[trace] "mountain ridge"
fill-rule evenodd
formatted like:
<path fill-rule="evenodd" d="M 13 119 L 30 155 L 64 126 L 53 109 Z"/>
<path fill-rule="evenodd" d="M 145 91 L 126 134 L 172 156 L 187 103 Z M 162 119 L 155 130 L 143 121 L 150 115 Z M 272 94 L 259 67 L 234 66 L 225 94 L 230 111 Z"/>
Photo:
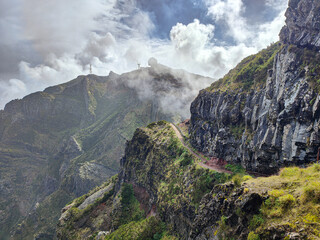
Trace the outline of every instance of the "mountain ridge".
<path fill-rule="evenodd" d="M 8 103 L 0 113 L 0 192 L 0 204 L 1 208 L 0 221 L 0 237 L 7 239 L 11 234 L 13 239 L 27 239 L 37 233 L 53 234 L 55 227 L 54 223 L 58 218 L 60 210 L 67 202 L 86 193 L 91 189 L 101 184 L 108 178 L 116 174 L 119 167 L 119 161 L 124 150 L 125 142 L 131 138 L 136 128 L 158 120 L 173 120 L 178 114 L 163 109 L 161 105 L 166 96 L 173 93 L 175 97 L 168 102 L 177 102 L 186 107 L 193 97 L 188 95 L 182 95 L 178 92 L 188 92 L 192 87 L 185 78 L 196 79 L 203 78 L 197 75 L 164 67 L 158 63 L 155 66 L 119 75 L 112 72 L 106 77 L 101 77 L 94 75 L 80 76 L 70 82 L 47 88 L 43 91 L 31 94 L 20 100 L 14 100 Z M 180 113 L 187 112 L 182 108 Z"/>

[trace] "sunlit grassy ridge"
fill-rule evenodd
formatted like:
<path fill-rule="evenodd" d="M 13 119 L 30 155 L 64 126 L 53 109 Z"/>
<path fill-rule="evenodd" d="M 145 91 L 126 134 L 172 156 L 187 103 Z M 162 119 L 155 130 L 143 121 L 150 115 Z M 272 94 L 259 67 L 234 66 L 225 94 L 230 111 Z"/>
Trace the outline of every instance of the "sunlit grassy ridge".
<path fill-rule="evenodd" d="M 305 169 L 296 167 L 284 168 L 278 176 L 248 180 L 245 184 L 247 191 L 257 191 L 261 193 L 268 193 L 268 198 L 263 204 L 259 215 L 256 215 L 251 221 L 252 230 L 257 234 L 261 234 L 262 239 L 267 226 L 275 226 L 286 231 L 303 232 L 307 235 L 307 239 L 320 239 L 320 164 L 315 164 Z"/>
<path fill-rule="evenodd" d="M 252 88 L 256 89 L 264 85 L 266 81 L 269 68 L 272 69 L 275 55 L 280 51 L 281 47 L 281 43 L 276 43 L 271 45 L 267 48 L 254 55 L 249 56 L 243 60 L 233 69 L 221 79 L 213 83 L 210 87 L 205 90 L 210 91 L 221 91 L 234 90 L 238 91 L 241 89 L 247 91 L 251 90 Z"/>

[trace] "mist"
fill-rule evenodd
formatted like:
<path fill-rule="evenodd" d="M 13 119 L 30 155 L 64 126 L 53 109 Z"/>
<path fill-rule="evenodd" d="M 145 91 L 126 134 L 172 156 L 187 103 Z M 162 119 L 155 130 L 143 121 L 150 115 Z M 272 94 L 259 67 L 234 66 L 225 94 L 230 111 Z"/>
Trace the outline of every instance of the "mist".
<path fill-rule="evenodd" d="M 110 78 L 112 80 L 117 84 L 123 84 L 130 88 L 134 89 L 138 94 L 141 101 L 151 101 L 158 106 L 161 112 L 169 114 L 173 116 L 179 117 L 183 120 L 190 117 L 190 113 L 189 108 L 191 103 L 197 95 L 199 91 L 205 87 L 207 87 L 213 82 L 213 78 L 203 77 L 180 69 L 173 69 L 163 65 L 154 58 L 151 58 L 148 62 L 149 66 L 140 68 L 140 69 L 127 73 L 123 74 L 118 77 Z"/>
<path fill-rule="evenodd" d="M 129 1 L 115 0 L 93 0 L 89 2 L 84 0 L 71 0 L 67 1 L 17 0 L 10 1 L 0 0 L 0 29 L 4 36 L 0 40 L 0 109 L 12 99 L 21 98 L 29 93 L 42 90 L 49 86 L 63 83 L 83 74 L 89 74 L 90 64 L 95 75 L 108 75 L 111 70 L 120 74 L 137 69 L 137 64 L 146 67 L 150 57 L 154 57 L 161 63 L 174 69 L 185 69 L 190 72 L 217 79 L 221 77 L 245 57 L 256 52 L 274 42 L 278 41 L 278 33 L 284 24 L 284 14 L 287 4 L 286 0 L 277 1 L 273 0 L 260 1 L 238 0 L 199 0 L 176 1 L 174 5 L 171 1 L 164 1 L 160 4 L 156 4 L 152 1 L 133 0 Z M 209 83 L 196 80 L 184 80 L 189 84 L 188 91 L 197 93 L 201 89 L 206 87 Z"/>

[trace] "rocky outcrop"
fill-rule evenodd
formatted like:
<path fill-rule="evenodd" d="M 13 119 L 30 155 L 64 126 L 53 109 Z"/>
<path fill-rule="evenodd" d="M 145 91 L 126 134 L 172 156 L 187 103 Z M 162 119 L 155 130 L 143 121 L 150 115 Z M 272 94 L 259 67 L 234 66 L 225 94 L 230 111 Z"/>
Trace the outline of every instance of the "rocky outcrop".
<path fill-rule="evenodd" d="M 313 47 L 320 48 L 320 2 L 316 0 L 302 0 L 304 1 L 296 0 L 289 0 L 289 6 L 286 12 L 286 26 L 282 30 L 280 34 L 281 41 L 288 44 L 294 44 L 299 46 L 308 47 Z"/>
<path fill-rule="evenodd" d="M 128 198 L 128 194 L 123 193 L 125 187 L 131 186 L 135 198 L 139 204 L 139 209 L 144 211 L 144 217 L 156 217 L 165 223 L 181 239 L 187 239 L 193 227 L 193 223 L 196 217 L 199 207 L 199 203 L 202 197 L 211 190 L 211 187 L 228 178 L 225 174 L 216 173 L 205 169 L 198 169 L 196 164 L 192 161 L 192 157 L 187 154 L 188 150 L 182 146 L 169 123 L 162 121 L 158 123 L 151 124 L 146 128 L 137 130 L 132 139 L 127 144 L 124 156 L 121 161 L 121 170 L 118 176 L 118 181 L 115 183 L 114 194 L 106 208 L 113 209 L 107 229 L 95 229 L 89 232 L 94 235 L 100 231 L 110 231 L 111 233 L 121 231 L 122 226 L 132 221 L 142 220 L 134 218 L 132 206 L 124 206 L 125 196 Z M 91 200 L 102 194 L 103 188 L 90 196 L 86 196 L 86 200 L 81 200 L 79 210 L 84 205 L 88 208 L 93 207 L 93 210 L 89 212 L 83 212 L 83 218 L 72 220 L 73 219 L 60 221 L 58 230 L 60 239 L 65 239 L 66 236 L 81 239 L 83 235 L 78 234 L 87 227 L 78 226 L 78 222 L 86 221 L 89 215 L 96 211 L 98 206 L 94 208 Z M 71 207 L 68 211 L 71 217 L 74 207 Z M 190 157 L 191 159 L 186 163 L 181 163 Z M 69 216 L 64 211 L 62 216 Z M 130 213 L 129 220 L 126 213 Z M 66 226 L 73 226 L 71 229 Z M 87 202 L 91 202 L 91 204 L 87 205 Z M 79 201 L 75 199 L 74 203 Z M 95 221 L 94 217 L 91 221 Z"/>
<path fill-rule="evenodd" d="M 193 226 L 189 239 L 203 240 L 212 239 L 221 239 L 221 235 L 227 236 L 228 235 L 237 236 L 239 240 L 246 240 L 249 233 L 249 223 L 253 216 L 259 213 L 261 206 L 265 199 L 265 197 L 257 193 L 246 194 L 243 187 L 235 189 L 235 186 L 231 183 L 216 186 L 211 192 L 202 199 L 201 204 L 201 208 L 196 217 Z M 223 216 L 223 224 L 227 225 L 229 229 L 220 229 L 220 234 L 218 234 L 219 228 L 219 223 L 217 225 Z"/>
<path fill-rule="evenodd" d="M 291 0 L 287 12 L 287 25 L 280 34 L 282 42 L 280 48 L 272 46 L 261 52 L 244 60 L 224 78 L 212 84 L 210 88 L 202 90 L 191 106 L 191 124 L 190 131 L 192 145 L 209 156 L 221 158 L 231 163 L 240 164 L 249 170 L 266 173 L 276 172 L 280 167 L 288 165 L 304 165 L 315 161 L 320 143 L 319 126 L 319 99 L 318 77 L 320 73 L 319 51 L 308 46 L 319 47 L 320 42 L 319 27 L 320 7 L 319 2 L 310 0 L 300 1 Z M 268 57 L 264 58 L 267 53 Z"/>

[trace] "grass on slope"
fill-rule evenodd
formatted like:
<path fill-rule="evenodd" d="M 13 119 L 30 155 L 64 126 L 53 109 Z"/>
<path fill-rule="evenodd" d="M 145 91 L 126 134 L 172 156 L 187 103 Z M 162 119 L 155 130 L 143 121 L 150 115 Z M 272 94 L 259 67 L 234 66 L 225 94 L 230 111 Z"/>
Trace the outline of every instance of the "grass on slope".
<path fill-rule="evenodd" d="M 258 88 L 264 85 L 266 81 L 267 77 L 267 73 L 269 69 L 272 69 L 275 55 L 278 53 L 281 48 L 281 44 L 276 43 L 271 45 L 267 48 L 254 55 L 248 57 L 243 60 L 233 69 L 221 79 L 213 83 L 207 90 L 213 92 L 217 91 L 238 90 L 242 89 L 247 92 L 253 88 Z"/>
<path fill-rule="evenodd" d="M 109 240 L 138 240 L 142 239 L 147 240 L 177 240 L 177 238 L 173 236 L 171 236 L 167 234 L 165 224 L 161 222 L 158 218 L 154 217 L 152 217 L 136 222 L 131 222 L 125 225 L 122 225 L 120 228 L 113 232 L 104 239 Z"/>
<path fill-rule="evenodd" d="M 320 164 L 315 164 L 305 169 L 302 169 L 297 167 L 285 168 L 281 171 L 279 176 L 275 176 L 264 178 L 253 179 L 246 182 L 247 191 L 251 191 L 268 192 L 269 197 L 264 203 L 261 209 L 261 213 L 253 218 L 250 223 L 252 230 L 258 234 L 263 232 L 263 230 L 269 226 L 275 226 L 280 230 L 297 232 L 302 231 L 306 233 L 308 239 L 320 239 Z"/>
<path fill-rule="evenodd" d="M 296 46 L 292 45 L 288 46 L 288 51 L 291 52 L 295 53 L 297 57 L 296 61 L 297 65 L 300 65 L 299 72 L 300 70 L 302 74 L 305 74 L 311 86 L 315 91 L 319 93 L 320 91 L 320 52 L 311 49 L 305 48 L 300 48 Z"/>

